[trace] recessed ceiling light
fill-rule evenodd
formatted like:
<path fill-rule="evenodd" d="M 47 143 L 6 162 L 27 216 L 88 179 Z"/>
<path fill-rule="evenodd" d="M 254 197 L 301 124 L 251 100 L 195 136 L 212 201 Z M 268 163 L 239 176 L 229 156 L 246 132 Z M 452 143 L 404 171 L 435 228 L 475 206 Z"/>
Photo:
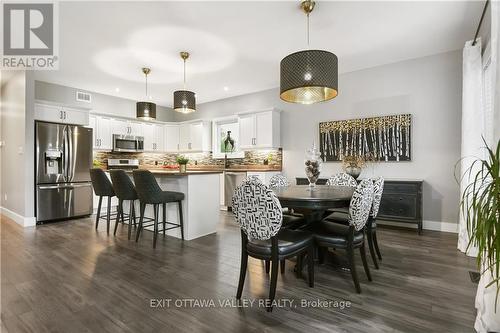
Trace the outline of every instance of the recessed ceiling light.
<path fill-rule="evenodd" d="M 151 100 L 154 98 L 150 95 L 149 98 Z"/>
<path fill-rule="evenodd" d="M 120 92 L 120 88 L 116 87 L 118 88 L 115 88 L 115 90 L 117 93 Z"/>
<path fill-rule="evenodd" d="M 224 91 L 228 91 L 229 89 L 229 87 L 225 86 L 223 88 Z"/>

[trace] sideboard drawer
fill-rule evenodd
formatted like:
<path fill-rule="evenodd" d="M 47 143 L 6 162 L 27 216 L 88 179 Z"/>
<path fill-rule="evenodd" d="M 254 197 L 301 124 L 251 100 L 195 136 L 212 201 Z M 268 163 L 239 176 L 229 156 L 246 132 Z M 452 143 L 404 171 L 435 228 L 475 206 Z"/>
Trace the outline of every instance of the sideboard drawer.
<path fill-rule="evenodd" d="M 400 218 L 405 219 L 418 219 L 417 208 L 418 207 L 417 200 L 417 195 L 401 194 L 394 194 L 384 193 L 382 196 L 380 208 L 379 212 L 378 217 L 382 219 L 385 217 Z"/>
<path fill-rule="evenodd" d="M 384 185 L 384 193 L 399 193 L 408 194 L 406 193 L 416 194 L 420 192 L 421 190 L 421 183 L 403 182 L 386 181 Z"/>

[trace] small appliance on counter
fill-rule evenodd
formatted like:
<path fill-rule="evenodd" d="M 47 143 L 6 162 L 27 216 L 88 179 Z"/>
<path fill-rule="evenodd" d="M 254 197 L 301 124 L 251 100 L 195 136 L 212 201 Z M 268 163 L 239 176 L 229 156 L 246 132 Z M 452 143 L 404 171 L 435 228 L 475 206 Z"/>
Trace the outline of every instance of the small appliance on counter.
<path fill-rule="evenodd" d="M 139 167 L 139 160 L 137 159 L 107 159 L 108 169 L 114 169 L 131 170 L 138 169 Z"/>
<path fill-rule="evenodd" d="M 37 121 L 35 125 L 36 193 L 36 217 L 37 223 L 89 215 L 93 213 L 92 187 L 89 170 L 92 166 L 92 129 L 80 126 L 41 122 Z"/>

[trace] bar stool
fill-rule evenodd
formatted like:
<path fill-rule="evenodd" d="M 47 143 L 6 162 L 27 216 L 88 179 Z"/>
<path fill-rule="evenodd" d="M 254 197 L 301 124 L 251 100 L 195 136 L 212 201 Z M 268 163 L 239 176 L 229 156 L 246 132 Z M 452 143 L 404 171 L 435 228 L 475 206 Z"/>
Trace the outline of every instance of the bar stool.
<path fill-rule="evenodd" d="M 118 212 L 115 226 L 114 231 L 114 235 L 116 235 L 120 214 L 121 216 L 121 222 L 124 223 L 123 203 L 126 199 L 130 201 L 130 207 L 128 217 L 128 238 L 130 241 L 131 235 L 132 222 L 135 228 L 136 224 L 135 201 L 138 197 L 135 187 L 131 179 L 124 170 L 110 170 L 110 174 L 114 191 L 119 201 L 118 208 Z"/>
<path fill-rule="evenodd" d="M 140 218 L 139 225 L 136 236 L 136 242 L 138 241 L 141 230 L 145 227 L 151 225 L 143 225 L 144 214 L 146 205 L 151 204 L 153 205 L 154 217 L 154 223 L 153 248 L 156 248 L 157 235 L 159 231 L 158 226 L 159 205 L 161 204 L 163 209 L 163 235 L 168 230 L 181 227 L 181 237 L 184 241 L 182 202 L 184 198 L 184 193 L 169 191 L 163 191 L 158 184 L 153 174 L 147 170 L 133 170 L 133 176 L 137 192 L 140 202 Z M 177 202 L 179 214 L 179 224 L 172 223 L 166 221 L 166 204 L 176 202 Z M 172 227 L 167 228 L 166 224 L 172 225 Z"/>
<path fill-rule="evenodd" d="M 96 223 L 95 227 L 97 231 L 99 219 L 104 216 L 100 216 L 101 210 L 102 201 L 103 197 L 108 197 L 106 218 L 107 222 L 107 234 L 109 234 L 111 214 L 111 198 L 115 196 L 115 191 L 114 193 L 113 187 L 109 179 L 101 168 L 91 168 L 90 171 L 90 175 L 95 195 L 99 196 L 99 200 L 96 218 Z"/>

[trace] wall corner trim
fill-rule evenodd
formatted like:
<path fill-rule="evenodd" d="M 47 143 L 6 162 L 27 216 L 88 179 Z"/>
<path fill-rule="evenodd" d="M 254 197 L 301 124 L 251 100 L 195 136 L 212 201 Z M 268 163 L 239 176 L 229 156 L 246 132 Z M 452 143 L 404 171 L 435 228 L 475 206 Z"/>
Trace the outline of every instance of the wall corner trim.
<path fill-rule="evenodd" d="M 11 219 L 23 227 L 32 227 L 36 225 L 36 218 L 34 217 L 25 217 L 4 207 L 0 207 L 0 214 L 2 214 Z"/>

